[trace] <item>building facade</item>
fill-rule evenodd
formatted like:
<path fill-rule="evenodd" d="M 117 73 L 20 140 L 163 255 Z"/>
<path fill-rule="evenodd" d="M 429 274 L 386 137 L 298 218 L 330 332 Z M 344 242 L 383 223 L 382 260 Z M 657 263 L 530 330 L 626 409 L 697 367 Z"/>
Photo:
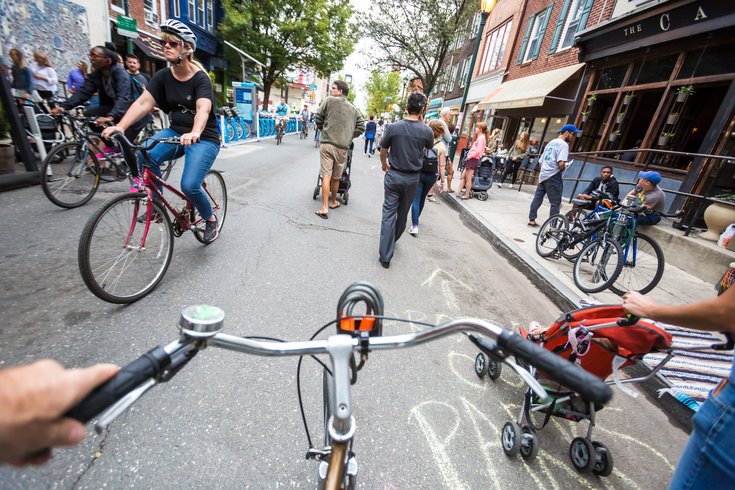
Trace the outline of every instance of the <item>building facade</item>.
<path fill-rule="evenodd" d="M 650 2 L 631 9 L 616 9 L 618 16 L 578 35 L 579 59 L 587 63 L 587 74 L 574 118 L 585 130 L 578 149 L 589 151 L 617 150 L 635 147 L 686 152 L 690 155 L 668 155 L 656 152 L 639 153 L 637 158 L 622 165 L 655 167 L 665 176 L 670 188 L 707 195 L 735 191 L 734 165 L 722 159 L 702 157 L 696 155 L 732 155 L 735 144 L 735 63 L 732 54 L 735 44 L 735 3 L 712 0 L 680 0 L 664 2 Z"/>

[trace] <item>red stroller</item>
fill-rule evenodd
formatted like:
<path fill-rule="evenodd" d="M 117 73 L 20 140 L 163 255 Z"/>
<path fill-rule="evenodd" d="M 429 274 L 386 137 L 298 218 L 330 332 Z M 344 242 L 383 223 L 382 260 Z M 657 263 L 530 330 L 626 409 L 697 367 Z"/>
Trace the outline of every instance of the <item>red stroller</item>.
<path fill-rule="evenodd" d="M 675 354 L 671 350 L 672 336 L 664 330 L 648 322 L 628 318 L 621 306 L 603 305 L 580 309 L 564 314 L 547 329 L 528 332 L 521 327 L 520 332 L 522 336 L 561 356 L 579 364 L 586 370 L 604 380 L 613 377 L 607 383 L 617 385 L 625 390 L 623 383 L 641 382 L 654 376 Z M 501 433 L 501 444 L 506 455 L 513 457 L 519 453 L 527 461 L 534 459 L 538 451 L 538 432 L 546 426 L 552 416 L 564 418 L 576 422 L 589 419 L 589 426 L 586 437 L 577 437 L 570 443 L 570 460 L 577 470 L 584 473 L 591 471 L 600 476 L 609 476 L 613 468 L 613 459 L 609 450 L 604 444 L 592 440 L 592 430 L 595 425 L 595 413 L 604 407 L 586 402 L 576 393 L 546 378 L 545 374 L 516 360 L 521 365 L 543 385 L 548 396 L 541 400 L 530 388 L 526 391 L 522 408 L 516 421 L 506 422 Z M 645 354 L 660 351 L 669 353 L 658 366 L 646 376 L 619 381 L 617 374 L 621 368 L 639 362 Z M 475 372 L 482 378 L 486 373 L 493 381 L 499 377 L 503 361 L 508 362 L 504 353 L 496 348 L 484 350 L 478 354 L 475 363 Z"/>

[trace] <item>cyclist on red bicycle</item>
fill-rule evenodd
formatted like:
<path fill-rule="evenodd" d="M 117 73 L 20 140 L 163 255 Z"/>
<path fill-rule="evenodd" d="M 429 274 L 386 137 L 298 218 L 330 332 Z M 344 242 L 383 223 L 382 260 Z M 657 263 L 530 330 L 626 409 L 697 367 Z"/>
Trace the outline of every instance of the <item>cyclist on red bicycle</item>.
<path fill-rule="evenodd" d="M 160 177 L 160 163 L 183 156 L 185 160 L 180 188 L 207 222 L 204 234 L 204 242 L 210 243 L 217 239 L 219 232 L 218 220 L 201 185 L 219 153 L 220 143 L 213 107 L 213 90 L 210 78 L 200 64 L 194 60 L 193 54 L 196 49 L 197 38 L 188 26 L 176 20 L 170 19 L 161 24 L 163 54 L 171 66 L 156 72 L 142 94 L 132 105 L 117 125 L 106 129 L 102 134 L 105 138 L 117 131 L 124 131 L 156 106 L 170 115 L 170 127 L 155 134 L 152 139 L 179 137 L 182 144 L 159 144 L 149 152 L 152 171 Z M 142 163 L 142 155 L 138 154 L 138 161 Z"/>

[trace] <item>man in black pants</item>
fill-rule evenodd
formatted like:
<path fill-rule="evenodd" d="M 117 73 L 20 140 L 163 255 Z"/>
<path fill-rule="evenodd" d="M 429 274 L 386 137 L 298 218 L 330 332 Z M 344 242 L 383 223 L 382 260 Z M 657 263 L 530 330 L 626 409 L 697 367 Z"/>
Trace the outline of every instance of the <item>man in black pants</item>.
<path fill-rule="evenodd" d="M 413 92 L 409 94 L 406 107 L 408 115 L 402 120 L 389 126 L 385 131 L 380 144 L 380 158 L 383 171 L 386 172 L 384 180 L 384 201 L 383 205 L 379 252 L 379 261 L 384 268 L 388 268 L 394 253 L 395 243 L 405 231 L 408 213 L 417 190 L 420 173 L 423 163 L 423 149 L 434 147 L 433 131 L 420 121 L 426 105 L 426 97 L 420 92 Z"/>

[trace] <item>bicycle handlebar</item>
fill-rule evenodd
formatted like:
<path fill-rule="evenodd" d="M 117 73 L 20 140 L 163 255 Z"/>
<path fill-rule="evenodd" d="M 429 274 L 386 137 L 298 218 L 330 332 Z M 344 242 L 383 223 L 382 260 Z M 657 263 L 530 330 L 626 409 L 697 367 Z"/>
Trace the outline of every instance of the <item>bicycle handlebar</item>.
<path fill-rule="evenodd" d="M 171 144 L 181 144 L 180 137 L 175 137 L 156 139 L 151 138 L 149 145 L 144 145 L 142 144 L 138 145 L 131 142 L 122 132 L 117 131 L 110 136 L 134 150 L 138 150 L 146 152 L 151 150 L 160 143 Z"/>
<path fill-rule="evenodd" d="M 222 321 L 192 327 L 185 314 L 191 307 L 182 311 L 182 318 L 179 324 L 182 337 L 163 348 L 156 347 L 125 367 L 113 378 L 96 389 L 69 411 L 66 415 L 82 422 L 87 422 L 110 407 L 97 424 L 96 429 L 99 433 L 118 415 L 130 406 L 144 393 L 158 382 L 168 381 L 202 348 L 208 345 L 259 356 L 295 356 L 328 354 L 334 358 L 344 354 L 346 346 L 353 353 L 364 348 L 365 340 L 345 334 L 332 336 L 325 340 L 318 340 L 295 342 L 278 342 L 254 340 L 220 333 Z M 612 396 L 612 390 L 603 381 L 574 364 L 527 340 L 517 334 L 486 321 L 474 319 L 465 319 L 448 322 L 433 328 L 413 333 L 388 336 L 368 337 L 368 350 L 384 350 L 415 346 L 441 338 L 454 333 L 473 332 L 494 340 L 506 351 L 522 358 L 581 395 L 587 402 L 606 403 Z"/>

